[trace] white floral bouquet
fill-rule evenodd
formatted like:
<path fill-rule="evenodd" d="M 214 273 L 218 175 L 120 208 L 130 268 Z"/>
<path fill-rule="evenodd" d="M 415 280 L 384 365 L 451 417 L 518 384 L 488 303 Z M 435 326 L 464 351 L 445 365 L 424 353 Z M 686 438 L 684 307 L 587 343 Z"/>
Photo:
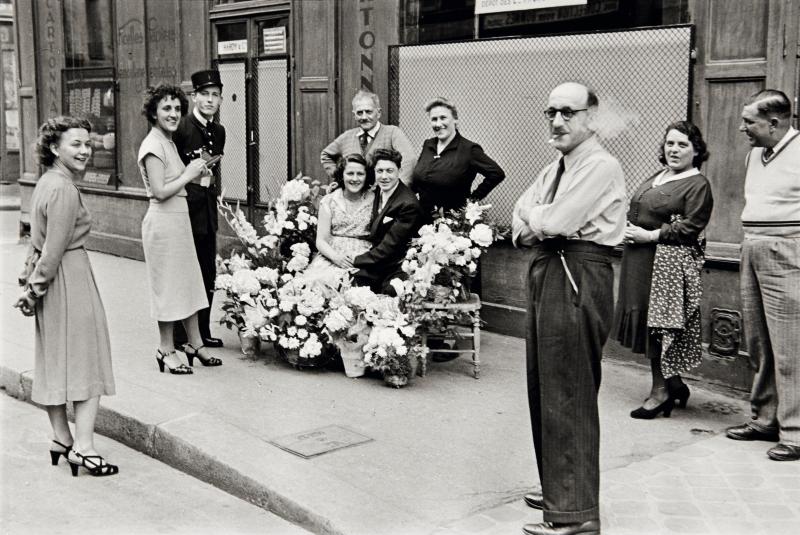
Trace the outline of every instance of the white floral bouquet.
<path fill-rule="evenodd" d="M 325 314 L 329 308 L 330 290 L 322 284 L 307 281 L 300 276 L 294 277 L 289 273 L 282 275 L 283 283 L 277 289 L 274 306 L 267 311 L 270 325 L 261 330 L 262 338 L 274 342 L 277 349 L 290 363 L 300 366 L 318 366 L 327 361 L 330 355 L 328 339 L 323 334 L 324 325 L 323 321 Z"/>
<path fill-rule="evenodd" d="M 429 300 L 445 303 L 467 298 L 469 294 L 469 280 L 476 274 L 478 257 L 497 239 L 496 227 L 484 220 L 484 212 L 492 206 L 469 203 L 464 209 L 450 212 L 435 219 L 433 223 L 422 227 L 417 238 L 413 239 L 402 266 L 403 271 L 409 276 L 407 282 L 393 281 L 396 291 L 408 300 Z"/>

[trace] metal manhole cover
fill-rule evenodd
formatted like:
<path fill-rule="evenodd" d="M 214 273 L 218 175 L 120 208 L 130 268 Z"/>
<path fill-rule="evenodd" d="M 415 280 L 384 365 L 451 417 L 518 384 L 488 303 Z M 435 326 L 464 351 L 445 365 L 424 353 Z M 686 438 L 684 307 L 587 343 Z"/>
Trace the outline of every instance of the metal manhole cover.
<path fill-rule="evenodd" d="M 269 440 L 274 445 L 289 452 L 304 458 L 309 458 L 340 449 L 368 442 L 374 439 L 337 425 L 331 425 L 325 427 L 293 434 Z"/>

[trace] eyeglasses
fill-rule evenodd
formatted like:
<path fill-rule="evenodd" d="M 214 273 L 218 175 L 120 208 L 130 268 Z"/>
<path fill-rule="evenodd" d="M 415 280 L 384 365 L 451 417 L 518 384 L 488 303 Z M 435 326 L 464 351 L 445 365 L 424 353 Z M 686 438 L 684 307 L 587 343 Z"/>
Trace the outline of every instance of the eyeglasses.
<path fill-rule="evenodd" d="M 577 112 L 583 111 L 587 111 L 589 109 L 580 109 L 574 110 L 570 108 L 556 109 L 558 108 L 546 108 L 543 112 L 547 120 L 552 121 L 555 119 L 557 113 L 560 113 L 564 121 L 570 121 L 574 117 Z"/>

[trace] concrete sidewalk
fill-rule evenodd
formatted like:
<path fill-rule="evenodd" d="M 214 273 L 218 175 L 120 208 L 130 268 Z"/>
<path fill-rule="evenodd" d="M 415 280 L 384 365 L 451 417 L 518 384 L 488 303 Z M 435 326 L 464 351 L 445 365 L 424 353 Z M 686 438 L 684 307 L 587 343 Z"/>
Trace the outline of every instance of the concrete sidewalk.
<path fill-rule="evenodd" d="M 295 371 L 269 351 L 252 360 L 239 353 L 236 334 L 217 327 L 227 347 L 216 352 L 225 362 L 221 368 L 196 367 L 194 376 L 182 377 L 158 373 L 154 356 L 158 338 L 155 323 L 150 319 L 145 268 L 141 262 L 91 252 L 91 259 L 106 309 L 112 337 L 117 395 L 103 399 L 98 431 L 317 533 L 334 534 L 520 533 L 521 524 L 538 519 L 540 514 L 523 506 L 520 498 L 537 478 L 531 442 L 525 388 L 524 340 L 487 333 L 483 338 L 481 379 L 473 380 L 468 359 L 430 365 L 428 375 L 402 390 L 388 389 L 376 378 L 347 379 L 343 373 L 320 370 Z M 638 502 L 650 502 L 650 493 L 614 498 L 615 474 L 629 474 L 625 488 L 641 489 L 649 480 L 650 461 L 659 473 L 684 470 L 676 464 L 685 448 L 726 446 L 730 455 L 767 478 L 795 474 L 798 467 L 768 461 L 764 454 L 769 444 L 730 444 L 715 434 L 747 417 L 746 403 L 694 387 L 687 411 L 675 410 L 672 418 L 643 421 L 629 419 L 628 412 L 642 402 L 649 378 L 642 368 L 605 362 L 601 404 L 604 533 L 631 533 L 624 509 L 630 505 L 632 514 L 670 530 L 659 518 L 682 517 L 682 506 L 665 506 L 644 514 Z M 28 399 L 32 372 L 33 322 L 10 307 L 19 292 L 15 280 L 26 250 L 4 232 L 0 242 L 3 263 L 0 272 L 0 348 L 0 385 L 17 398 Z M 269 443 L 279 437 L 337 424 L 373 440 L 305 460 Z M 731 499 L 713 510 L 731 519 L 744 509 L 759 517 L 759 507 L 735 486 Z M 800 529 L 798 499 L 786 503 L 788 522 Z M 700 509 L 705 529 L 716 529 L 716 519 Z M 795 491 L 791 484 L 765 480 L 765 487 Z M 694 503 L 694 495 L 684 494 L 684 501 Z M 679 482 L 661 481 L 662 488 Z M 124 470 L 126 459 L 115 458 Z M 764 515 L 774 510 L 765 504 Z"/>

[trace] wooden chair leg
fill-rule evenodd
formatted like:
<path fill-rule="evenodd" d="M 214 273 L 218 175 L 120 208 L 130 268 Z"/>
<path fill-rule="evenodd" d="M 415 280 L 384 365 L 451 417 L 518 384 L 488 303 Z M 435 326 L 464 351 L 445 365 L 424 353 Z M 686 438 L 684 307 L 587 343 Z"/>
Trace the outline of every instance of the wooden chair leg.
<path fill-rule="evenodd" d="M 480 370 L 480 320 L 479 313 L 476 313 L 473 319 L 473 364 L 474 368 L 473 372 L 475 380 L 479 378 Z"/>

